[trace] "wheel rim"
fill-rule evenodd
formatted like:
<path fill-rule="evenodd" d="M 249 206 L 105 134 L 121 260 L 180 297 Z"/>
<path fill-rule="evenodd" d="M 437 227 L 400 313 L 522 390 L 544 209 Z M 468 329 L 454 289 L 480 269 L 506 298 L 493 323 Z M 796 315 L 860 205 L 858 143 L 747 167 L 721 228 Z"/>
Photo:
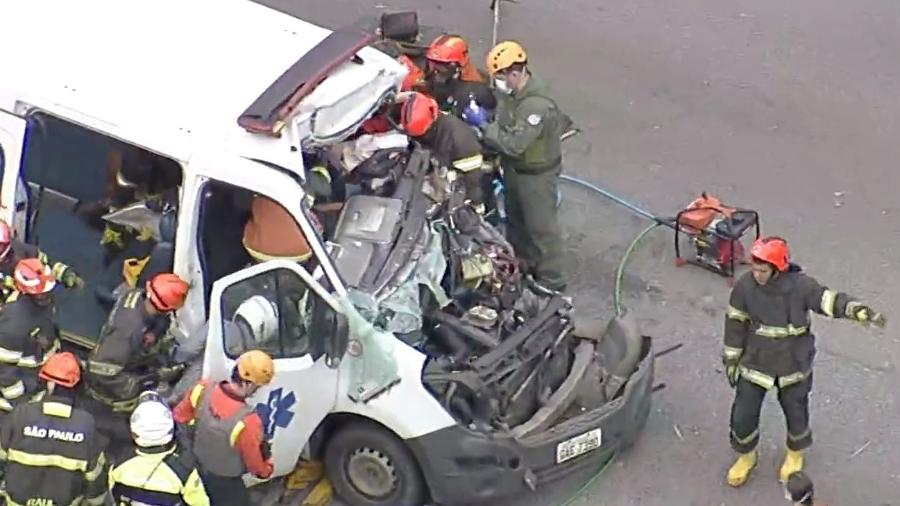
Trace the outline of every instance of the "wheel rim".
<path fill-rule="evenodd" d="M 398 480 L 395 467 L 388 456 L 376 450 L 369 448 L 359 448 L 351 454 L 348 460 L 347 470 L 350 483 L 361 493 L 369 497 L 379 499 L 389 496 L 397 488 Z"/>

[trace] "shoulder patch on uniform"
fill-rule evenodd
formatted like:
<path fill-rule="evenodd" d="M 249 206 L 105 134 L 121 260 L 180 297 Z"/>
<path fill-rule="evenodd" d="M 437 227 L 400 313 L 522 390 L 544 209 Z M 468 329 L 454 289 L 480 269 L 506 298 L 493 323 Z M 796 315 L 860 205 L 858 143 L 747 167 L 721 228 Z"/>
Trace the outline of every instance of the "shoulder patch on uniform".
<path fill-rule="evenodd" d="M 533 126 L 537 126 L 541 122 L 542 118 L 540 115 L 536 114 L 530 114 L 526 119 L 529 124 Z"/>

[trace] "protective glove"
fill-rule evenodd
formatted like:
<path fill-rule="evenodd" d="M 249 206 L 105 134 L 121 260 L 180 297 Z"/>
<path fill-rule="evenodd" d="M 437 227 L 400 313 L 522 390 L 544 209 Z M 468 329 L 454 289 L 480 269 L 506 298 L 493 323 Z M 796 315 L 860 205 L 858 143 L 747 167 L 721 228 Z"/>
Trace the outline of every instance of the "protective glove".
<path fill-rule="evenodd" d="M 853 319 L 867 326 L 874 326 L 880 328 L 884 328 L 886 324 L 886 317 L 880 312 L 876 311 L 869 307 L 864 305 L 860 305 L 853 309 L 852 312 Z"/>
<path fill-rule="evenodd" d="M 124 241 L 122 233 L 112 228 L 107 225 L 103 232 L 100 242 L 100 246 L 111 247 L 119 249 L 124 248 Z"/>
<path fill-rule="evenodd" d="M 740 375 L 739 365 L 740 357 L 728 357 L 724 355 L 722 357 L 722 362 L 725 369 L 726 376 L 730 386 L 733 388 L 737 385 Z"/>
<path fill-rule="evenodd" d="M 272 454 L 271 443 L 267 440 L 263 440 L 260 444 L 260 450 L 263 460 L 267 461 L 272 459 Z"/>
<path fill-rule="evenodd" d="M 175 379 L 183 372 L 186 367 L 186 364 L 178 364 L 168 367 L 163 367 L 158 370 L 158 378 L 160 382 L 167 382 L 171 381 Z"/>
<path fill-rule="evenodd" d="M 60 280 L 63 285 L 67 288 L 82 288 L 84 285 L 84 280 L 75 272 L 69 267 L 62 276 Z"/>
<path fill-rule="evenodd" d="M 479 129 L 487 123 L 488 119 L 488 111 L 473 100 L 471 100 L 467 106 L 463 110 L 461 114 L 462 119 L 470 125 Z"/>

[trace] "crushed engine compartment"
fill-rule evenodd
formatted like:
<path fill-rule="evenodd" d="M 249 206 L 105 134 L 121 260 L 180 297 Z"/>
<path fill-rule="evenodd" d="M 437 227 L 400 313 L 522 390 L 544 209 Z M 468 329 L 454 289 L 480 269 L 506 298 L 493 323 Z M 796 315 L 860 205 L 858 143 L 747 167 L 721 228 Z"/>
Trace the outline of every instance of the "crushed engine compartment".
<path fill-rule="evenodd" d="M 448 412 L 464 425 L 483 432 L 506 431 L 521 435 L 562 421 L 613 399 L 640 358 L 641 336 L 633 329 L 577 331 L 572 300 L 546 289 L 524 276 L 514 251 L 501 232 L 465 202 L 465 195 L 452 174 L 433 163 L 427 150 L 419 147 L 370 177 L 360 172 L 362 193 L 348 198 L 331 241 L 336 265 L 346 280 L 354 305 L 374 323 L 427 355 L 422 381 Z M 371 184 L 371 179 L 391 174 L 389 184 Z"/>

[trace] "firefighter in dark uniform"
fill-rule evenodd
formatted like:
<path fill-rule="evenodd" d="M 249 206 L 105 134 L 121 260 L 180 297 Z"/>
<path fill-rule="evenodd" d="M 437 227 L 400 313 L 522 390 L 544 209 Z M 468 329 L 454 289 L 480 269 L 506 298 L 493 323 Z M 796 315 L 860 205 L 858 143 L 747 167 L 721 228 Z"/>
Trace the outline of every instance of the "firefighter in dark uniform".
<path fill-rule="evenodd" d="M 130 417 L 130 427 L 135 447 L 128 449 L 110 470 L 108 483 L 115 505 L 150 504 L 161 506 L 207 506 L 211 504 L 206 492 L 193 456 L 189 449 L 180 448 L 175 437 L 175 426 L 173 416 L 167 404 L 154 391 L 141 393 L 139 403 Z"/>
<path fill-rule="evenodd" d="M 87 391 L 92 398 L 116 412 L 130 412 L 136 405 L 141 391 L 145 383 L 168 379 L 177 373 L 177 367 L 168 367 L 161 351 L 170 323 L 170 314 L 183 306 L 189 287 L 188 283 L 172 273 L 160 273 L 148 281 L 145 289 L 136 289 L 128 292 L 119 299 L 102 330 L 98 344 L 89 357 Z"/>
<path fill-rule="evenodd" d="M 509 240 L 535 279 L 547 288 L 563 291 L 567 283 L 564 271 L 563 240 L 557 213 L 558 179 L 561 172 L 562 157 L 560 136 L 569 126 L 570 120 L 547 95 L 545 83 L 528 69 L 526 52 L 517 42 L 505 41 L 495 46 L 488 55 L 488 67 L 494 78 L 495 87 L 501 94 L 494 121 L 483 127 L 483 141 L 487 147 L 498 151 L 506 189 L 506 205 Z"/>
<path fill-rule="evenodd" d="M 10 295 L 5 306 L 0 311 L 0 395 L 0 412 L 10 413 L 16 404 L 28 399 L 38 392 L 37 369 L 43 362 L 44 358 L 59 348 L 59 332 L 51 293 L 56 283 L 49 267 L 35 258 L 21 260 L 15 270 L 13 277 L 17 290 Z"/>
<path fill-rule="evenodd" d="M 751 247 L 752 269 L 737 281 L 732 291 L 725 321 L 723 361 L 729 381 L 736 390 L 731 416 L 730 442 L 732 446 L 740 455 L 727 474 L 727 483 L 736 487 L 745 483 L 758 460 L 759 424 L 760 409 L 767 391 L 777 387 L 779 400 L 787 423 L 787 453 L 778 477 L 783 484 L 791 474 L 803 469 L 803 451 L 812 445 L 812 436 L 809 421 L 809 397 L 812 387 L 812 367 L 816 349 L 810 324 L 809 311 L 833 318 L 845 318 L 869 325 L 884 327 L 885 319 L 883 315 L 846 294 L 829 289 L 804 273 L 799 266 L 790 263 L 788 247 L 784 239 L 776 237 L 759 238 Z"/>
<path fill-rule="evenodd" d="M 409 136 L 418 141 L 431 150 L 433 154 L 443 166 L 456 171 L 460 175 L 465 187 L 467 196 L 476 207 L 480 207 L 482 211 L 486 197 L 488 180 L 482 169 L 483 161 L 482 148 L 475 131 L 459 118 L 439 112 L 435 99 L 420 93 L 414 93 L 401 105 L 400 122 L 402 128 Z"/>
<path fill-rule="evenodd" d="M 0 219 L 0 273 L 3 277 L 3 283 L 0 287 L 4 299 L 10 295 L 15 289 L 13 274 L 15 268 L 19 261 L 26 258 L 37 258 L 46 265 L 51 265 L 50 261 L 47 255 L 37 247 L 14 238 L 11 227 L 4 221 Z M 55 278 L 67 288 L 83 287 L 84 282 L 71 267 L 61 262 L 56 262 L 50 267 Z"/>
<path fill-rule="evenodd" d="M 7 505 L 103 505 L 107 494 L 104 480 L 105 458 L 92 414 L 75 406 L 75 388 L 80 379 L 80 369 L 76 357 L 68 352 L 56 354 L 49 358 L 40 370 L 40 378 L 47 382 L 46 394 L 41 401 L 19 404 L 0 431 L 0 457 L 6 464 L 4 497 Z"/>
<path fill-rule="evenodd" d="M 434 97 L 442 110 L 458 117 L 462 116 L 465 110 L 473 101 L 479 106 L 488 110 L 494 110 L 497 106 L 497 100 L 489 85 L 488 77 L 470 61 L 468 43 L 459 35 L 441 35 L 432 42 L 425 53 L 427 63 L 426 86 L 429 95 Z"/>

